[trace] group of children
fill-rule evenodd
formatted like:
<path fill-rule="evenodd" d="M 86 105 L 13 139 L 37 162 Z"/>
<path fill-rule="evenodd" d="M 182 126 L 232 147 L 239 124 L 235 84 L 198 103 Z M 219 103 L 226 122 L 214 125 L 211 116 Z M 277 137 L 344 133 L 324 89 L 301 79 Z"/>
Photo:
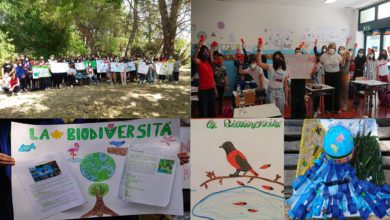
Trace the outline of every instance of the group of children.
<path fill-rule="evenodd" d="M 90 84 L 98 84 L 98 82 L 109 82 L 111 85 L 119 83 L 125 86 L 128 79 L 132 82 L 139 81 L 140 84 L 151 83 L 157 83 L 163 81 L 170 81 L 176 83 L 179 81 L 179 70 L 181 65 L 180 61 L 176 60 L 171 56 L 168 60 L 163 57 L 151 59 L 146 57 L 138 59 L 134 57 L 121 59 L 117 56 L 107 57 L 102 57 L 91 55 L 84 57 L 85 56 L 54 59 L 54 55 L 46 62 L 43 57 L 38 60 L 23 56 L 17 58 L 13 64 L 10 59 L 7 59 L 1 68 L 2 84 L 1 88 L 4 92 L 12 94 L 18 94 L 22 92 L 37 90 L 48 90 L 52 88 L 61 88 L 62 84 L 66 84 L 70 87 L 84 79 L 89 79 Z M 56 62 L 63 63 L 68 63 L 67 71 L 63 73 L 52 73 L 46 77 L 33 77 L 33 66 L 38 67 L 50 67 L 51 64 Z M 173 72 L 166 75 L 158 75 L 156 69 L 156 62 L 173 62 Z M 110 62 L 121 63 L 125 63 L 134 62 L 135 70 L 130 71 L 126 68 L 120 72 L 114 72 L 110 71 Z M 97 72 L 96 61 L 100 60 L 107 66 L 107 71 L 103 73 Z M 138 73 L 137 66 L 139 62 L 144 62 L 148 68 L 147 74 Z M 76 69 L 76 63 L 84 63 L 86 68 L 80 69 Z M 117 81 L 117 75 L 121 77 Z"/>
<path fill-rule="evenodd" d="M 195 47 L 195 52 L 192 59 L 194 67 L 193 69 L 199 76 L 198 90 L 199 104 L 199 117 L 216 117 L 217 113 L 216 106 L 218 106 L 218 114 L 222 115 L 224 93 L 228 85 L 228 80 L 234 80 L 234 90 L 242 90 L 246 88 L 255 88 L 257 100 L 262 100 L 261 97 L 265 99 L 267 103 L 274 103 L 279 109 L 282 115 L 285 115 L 285 106 L 291 106 L 291 118 L 306 118 L 306 112 L 305 98 L 307 81 L 310 81 L 315 84 L 325 84 L 334 87 L 334 101 L 331 96 L 325 96 L 325 109 L 328 113 L 332 112 L 338 114 L 342 111 L 347 111 L 348 91 L 351 76 L 354 81 L 356 77 L 364 77 L 370 80 L 377 80 L 388 82 L 388 78 L 389 73 L 388 66 L 389 59 L 387 50 L 381 50 L 377 59 L 375 59 L 375 52 L 372 48 L 368 50 L 367 57 L 363 49 L 359 49 L 356 58 L 354 55 L 358 44 L 347 51 L 349 40 L 347 40 L 347 45 L 336 47 L 336 44 L 332 42 L 327 45 L 322 46 L 321 51 L 317 51 L 317 39 L 314 44 L 315 63 L 311 72 L 312 77 L 310 80 L 302 79 L 291 79 L 289 71 L 287 67 L 285 58 L 282 52 L 278 51 L 272 54 L 272 63 L 268 65 L 266 56 L 262 54 L 263 43 L 262 38 L 259 38 L 256 56 L 248 55 L 245 49 L 245 42 L 241 40 L 243 51 L 242 55 L 237 49 L 234 61 L 236 68 L 236 77 L 233 79 L 228 79 L 224 64 L 223 55 L 216 51 L 218 44 L 216 41 L 212 42 L 210 48 L 203 44 L 204 40 L 201 35 L 199 42 Z M 313 118 L 321 114 L 319 106 L 320 101 L 319 97 L 314 97 Z M 304 54 L 304 44 L 302 44 L 294 50 L 296 55 Z M 218 96 L 218 105 L 214 102 Z M 288 100 L 291 95 L 291 101 Z"/>

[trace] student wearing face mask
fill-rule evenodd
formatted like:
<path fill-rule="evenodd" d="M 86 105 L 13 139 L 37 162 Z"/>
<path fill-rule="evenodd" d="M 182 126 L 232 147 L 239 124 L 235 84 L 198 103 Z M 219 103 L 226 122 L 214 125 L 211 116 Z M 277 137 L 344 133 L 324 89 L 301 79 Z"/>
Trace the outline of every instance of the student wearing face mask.
<path fill-rule="evenodd" d="M 265 79 L 264 74 L 262 68 L 258 66 L 256 58 L 250 58 L 249 60 L 249 64 L 248 68 L 244 69 L 243 68 L 243 62 L 240 63 L 239 68 L 239 74 L 242 75 L 249 75 L 256 83 L 256 97 L 261 97 L 261 96 L 265 97 Z"/>
<path fill-rule="evenodd" d="M 14 70 L 14 68 L 10 61 L 9 57 L 8 60 L 7 58 L 4 65 L 3 63 L 1 74 L 2 72 L 2 78 L 4 78 L 10 75 Z"/>
<path fill-rule="evenodd" d="M 377 60 L 377 70 L 378 76 L 380 81 L 385 82 L 389 82 L 388 77 L 389 75 L 388 62 L 390 62 L 388 55 L 388 52 L 385 50 L 381 50 Z M 384 105 L 386 103 L 385 100 L 386 96 L 382 95 L 379 95 L 380 99 L 380 105 Z M 389 104 L 388 101 L 387 104 Z"/>
<path fill-rule="evenodd" d="M 291 93 L 291 118 L 297 118 L 301 119 L 305 118 L 306 112 L 305 100 L 304 98 L 306 90 L 306 80 L 304 79 L 291 79 L 290 89 Z M 301 55 L 303 54 L 302 50 L 299 47 L 295 49 L 295 54 L 297 55 Z"/>
<path fill-rule="evenodd" d="M 375 58 L 375 51 L 374 49 L 370 49 L 368 52 L 367 59 L 365 66 L 364 77 L 369 80 L 379 80 L 379 77 L 377 71 L 377 66 Z"/>
<path fill-rule="evenodd" d="M 197 65 L 197 68 L 199 76 L 199 85 L 198 89 L 199 103 L 199 116 L 202 118 L 214 118 L 216 115 L 216 111 L 215 98 L 217 94 L 215 83 L 213 70 L 212 65 L 214 61 L 207 46 L 203 45 L 203 41 L 200 41 L 195 49 L 195 53 L 192 58 L 193 62 Z M 211 54 L 213 54 L 215 48 L 213 46 L 211 49 Z"/>
<path fill-rule="evenodd" d="M 316 54 L 316 62 L 312 70 L 312 80 L 313 84 L 323 84 L 324 79 L 324 74 L 325 74 L 323 66 L 320 62 L 320 58 L 321 56 L 320 54 Z M 313 97 L 313 118 L 317 118 L 318 115 L 321 114 L 320 107 L 320 97 Z"/>
<path fill-rule="evenodd" d="M 324 67 L 325 73 L 325 84 L 334 87 L 334 98 L 333 102 L 334 112 L 339 113 L 340 105 L 340 100 L 341 80 L 340 65 L 343 66 L 345 61 L 342 56 L 336 53 L 336 44 L 332 41 L 328 46 L 328 52 L 321 56 L 320 61 Z M 325 110 L 330 113 L 332 106 L 332 96 L 325 96 Z"/>
<path fill-rule="evenodd" d="M 381 50 L 381 52 L 378 57 L 377 64 L 377 71 L 379 76 L 379 80 L 384 82 L 388 82 L 389 69 L 388 68 L 388 62 L 390 62 L 388 55 L 388 52 L 385 50 Z"/>
<path fill-rule="evenodd" d="M 326 45 L 323 45 L 320 52 L 318 52 L 317 47 L 317 39 L 314 44 L 314 48 L 313 51 L 314 49 L 314 54 L 316 55 L 320 55 L 320 56 L 327 52 L 328 49 Z"/>
<path fill-rule="evenodd" d="M 269 81 L 267 92 L 267 103 L 274 103 L 279 109 L 283 117 L 284 114 L 284 109 L 285 105 L 288 105 L 287 99 L 288 95 L 288 88 L 287 79 L 288 81 L 287 70 L 285 60 L 283 54 L 279 51 L 275 52 L 272 57 L 273 64 L 263 63 L 261 58 L 262 42 L 257 45 L 258 50 L 257 51 L 257 64 L 263 69 L 268 71 Z"/>
<path fill-rule="evenodd" d="M 341 87 L 340 96 L 341 94 L 340 101 L 340 106 L 343 111 L 347 111 L 348 107 L 348 93 L 350 76 L 349 75 L 349 69 L 351 58 L 350 54 L 343 45 L 338 48 L 338 54 L 342 57 L 343 61 L 344 64 L 340 66 L 341 78 Z"/>
<path fill-rule="evenodd" d="M 222 112 L 222 107 L 224 96 L 224 91 L 227 90 L 228 82 L 226 70 L 225 66 L 223 64 L 224 59 L 222 54 L 218 53 L 216 56 L 216 62 L 213 69 L 214 69 L 214 78 L 218 94 L 218 111 L 221 116 Z"/>
<path fill-rule="evenodd" d="M 26 77 L 27 79 L 26 71 L 23 66 L 22 61 L 18 61 L 16 69 L 16 76 L 19 80 L 20 84 L 20 88 L 21 92 L 26 91 L 27 89 L 27 82 Z"/>
<path fill-rule="evenodd" d="M 358 50 L 358 52 L 357 56 L 353 59 L 355 64 L 355 69 L 353 79 L 354 81 L 356 78 L 357 77 L 362 77 L 364 74 L 364 67 L 367 60 L 365 55 L 364 48 L 363 50 L 362 48 Z"/>

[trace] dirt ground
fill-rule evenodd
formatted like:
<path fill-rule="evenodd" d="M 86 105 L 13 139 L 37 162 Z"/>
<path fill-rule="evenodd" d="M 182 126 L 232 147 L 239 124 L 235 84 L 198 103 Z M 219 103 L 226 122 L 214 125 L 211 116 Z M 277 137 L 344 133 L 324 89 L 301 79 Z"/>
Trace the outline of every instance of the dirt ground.
<path fill-rule="evenodd" d="M 176 84 L 169 82 L 163 82 L 156 84 L 149 84 L 129 83 L 125 86 L 121 85 L 115 85 L 111 86 L 110 83 L 102 82 L 98 85 L 86 85 L 70 87 L 66 86 L 60 89 L 54 89 L 43 91 L 26 92 L 17 96 L 10 96 L 0 92 L 0 118 L 63 118 L 67 119 L 80 118 L 165 118 L 183 118 L 190 117 L 190 70 L 182 67 L 180 75 L 180 82 Z"/>

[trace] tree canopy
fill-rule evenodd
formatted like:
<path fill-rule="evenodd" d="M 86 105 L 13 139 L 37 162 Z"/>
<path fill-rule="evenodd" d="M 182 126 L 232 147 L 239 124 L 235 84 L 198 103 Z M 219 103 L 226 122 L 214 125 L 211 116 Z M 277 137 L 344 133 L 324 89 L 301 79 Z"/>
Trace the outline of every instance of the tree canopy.
<path fill-rule="evenodd" d="M 166 56 L 175 55 L 181 60 L 188 60 L 189 52 L 190 12 L 191 0 L 82 0 L 2 0 L 0 4 L 0 62 L 7 57 L 14 57 L 17 53 L 35 57 L 42 56 L 46 58 L 51 55 L 62 56 L 73 56 L 87 54 L 129 56 L 157 56 L 162 55 Z"/>

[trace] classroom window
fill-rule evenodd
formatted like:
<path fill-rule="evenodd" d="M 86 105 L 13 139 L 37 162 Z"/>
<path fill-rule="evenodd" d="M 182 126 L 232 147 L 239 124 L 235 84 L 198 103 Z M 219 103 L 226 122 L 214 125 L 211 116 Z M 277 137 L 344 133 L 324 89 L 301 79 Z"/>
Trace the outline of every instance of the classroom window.
<path fill-rule="evenodd" d="M 372 21 L 376 20 L 375 19 L 375 7 L 374 7 L 361 11 L 360 12 L 360 23 L 364 23 Z"/>
<path fill-rule="evenodd" d="M 390 45 L 390 35 L 384 35 L 383 40 L 384 41 L 383 44 L 383 49 L 387 50 L 388 47 L 389 49 Z M 390 65 L 390 62 L 387 63 Z"/>
<path fill-rule="evenodd" d="M 367 36 L 366 40 L 367 44 L 367 48 L 366 46 L 367 50 L 368 48 L 376 50 L 375 51 L 375 57 L 378 57 L 379 56 L 380 48 L 380 35 L 370 35 L 368 36 Z"/>
<path fill-rule="evenodd" d="M 390 17 L 390 2 L 389 2 L 382 4 L 378 6 L 378 19 L 382 19 L 385 18 Z"/>

